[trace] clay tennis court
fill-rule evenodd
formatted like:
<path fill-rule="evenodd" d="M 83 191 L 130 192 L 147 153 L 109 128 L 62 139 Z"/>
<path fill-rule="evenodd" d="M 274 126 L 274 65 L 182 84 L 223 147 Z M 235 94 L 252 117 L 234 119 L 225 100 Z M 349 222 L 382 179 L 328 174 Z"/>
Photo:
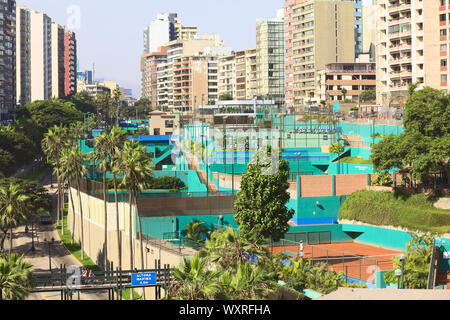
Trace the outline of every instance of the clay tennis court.
<path fill-rule="evenodd" d="M 314 245 L 303 245 L 303 259 L 311 259 L 312 263 L 325 263 L 329 269 L 337 272 L 341 272 L 352 278 L 359 279 L 366 281 L 374 282 L 374 276 L 375 270 L 379 271 L 394 270 L 392 258 L 398 255 L 402 252 L 355 242 L 346 242 L 344 243 L 337 243 Z M 282 253 L 295 260 L 301 257 L 300 243 L 284 242 L 283 244 L 270 247 L 273 253 L 277 254 Z"/>

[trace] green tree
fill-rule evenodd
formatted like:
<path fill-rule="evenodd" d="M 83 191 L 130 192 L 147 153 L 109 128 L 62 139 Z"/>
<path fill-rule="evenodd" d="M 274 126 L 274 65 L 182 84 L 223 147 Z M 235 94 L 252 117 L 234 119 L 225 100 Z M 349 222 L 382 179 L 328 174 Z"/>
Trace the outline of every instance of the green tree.
<path fill-rule="evenodd" d="M 83 261 L 84 257 L 84 249 L 83 214 L 83 209 L 80 186 L 80 181 L 87 173 L 87 168 L 85 164 L 86 160 L 87 160 L 86 155 L 83 154 L 81 148 L 77 146 L 69 148 L 63 150 L 61 162 L 65 177 L 69 180 L 75 179 L 76 183 L 77 190 L 77 194 L 79 199 L 80 217 L 80 230 L 81 234 L 80 236 L 81 258 Z M 76 215 L 74 210 L 73 214 L 73 218 L 74 224 Z M 73 228 L 72 237 L 72 243 L 74 230 Z"/>
<path fill-rule="evenodd" d="M 61 179 L 61 170 L 62 172 L 60 157 L 61 159 L 62 151 L 67 145 L 67 137 L 68 133 L 65 127 L 59 127 L 55 125 L 54 127 L 50 128 L 48 132 L 44 136 L 42 143 L 42 151 L 46 154 L 47 158 L 47 162 L 53 165 L 55 172 L 57 176 L 57 187 L 58 191 L 57 206 L 57 222 L 59 225 L 60 219 L 63 215 L 63 211 L 64 193 L 63 187 Z M 61 219 L 62 225 L 62 233 L 64 236 L 64 219 Z"/>
<path fill-rule="evenodd" d="M 201 256 L 208 257 L 210 261 L 216 264 L 217 268 L 224 270 L 231 269 L 236 270 L 238 265 L 245 262 L 251 257 L 256 257 L 258 261 L 262 263 L 267 260 L 270 255 L 266 244 L 259 238 L 255 237 L 251 239 L 246 238 L 237 233 L 234 229 L 229 226 L 211 233 L 210 238 L 206 241 L 204 249 L 200 252 Z"/>
<path fill-rule="evenodd" d="M 330 153 L 339 154 L 343 152 L 344 152 L 345 148 L 344 150 L 344 145 L 343 145 L 340 143 L 334 143 L 336 144 L 332 144 L 329 148 L 329 151 Z"/>
<path fill-rule="evenodd" d="M 172 273 L 175 278 L 175 281 L 173 281 L 169 290 L 168 299 L 191 300 L 211 300 L 217 293 L 218 287 L 217 278 L 220 272 L 210 270 L 208 267 L 209 261 L 197 254 L 190 258 L 184 257 L 182 263 L 177 267 L 173 269 Z"/>
<path fill-rule="evenodd" d="M 346 100 L 346 96 L 348 91 L 347 90 L 346 88 L 342 88 L 341 91 L 341 92 L 343 96 L 343 100 Z"/>
<path fill-rule="evenodd" d="M 9 238 L 10 240 L 9 253 L 10 257 L 13 244 L 13 228 L 20 224 L 21 222 L 25 221 L 27 212 L 26 208 L 29 197 L 25 195 L 19 185 L 15 184 L 10 184 L 9 186 L 0 188 L 0 220 L 2 225 L 6 226 L 9 230 Z"/>
<path fill-rule="evenodd" d="M 450 149 L 450 101 L 450 95 L 439 90 L 426 87 L 421 90 L 411 90 L 410 95 L 405 105 L 405 109 L 404 124 L 405 130 L 398 138 L 390 137 L 385 138 L 372 147 L 374 165 L 378 168 L 385 170 L 391 169 L 393 163 L 399 168 L 409 168 L 414 180 L 425 181 L 428 174 L 434 172 L 443 172 L 445 175 L 449 167 Z"/>
<path fill-rule="evenodd" d="M 258 237 L 265 238 L 270 237 L 276 241 L 282 238 L 289 229 L 288 223 L 294 214 L 294 210 L 288 210 L 286 204 L 291 197 L 287 191 L 289 187 L 288 179 L 289 175 L 289 163 L 285 160 L 279 160 L 279 167 L 277 173 L 265 175 L 264 171 L 268 170 L 273 163 L 263 161 L 262 153 L 258 152 L 255 163 L 250 163 L 247 167 L 247 171 L 243 176 L 241 180 L 241 188 L 237 195 L 234 205 L 235 211 L 235 220 L 239 225 L 239 232 L 245 237 L 255 233 Z M 271 152 L 268 152 L 270 158 Z"/>
<path fill-rule="evenodd" d="M 113 174 L 114 194 L 115 198 L 116 218 L 116 223 L 119 227 L 119 214 L 118 187 L 117 189 L 118 181 L 118 175 L 121 171 L 121 155 L 123 151 L 123 145 L 127 139 L 126 132 L 119 127 L 113 127 L 108 136 L 108 146 L 107 150 L 110 161 L 110 167 Z M 122 266 L 122 242 L 119 228 L 117 228 L 118 253 L 119 267 L 120 269 Z"/>
<path fill-rule="evenodd" d="M 15 254 L 8 256 L 2 256 L 0 259 L 0 300 L 24 300 L 32 290 L 33 286 L 33 278 L 31 270 L 32 265 L 24 261 L 23 256 L 19 257 Z"/>
<path fill-rule="evenodd" d="M 232 100 L 233 100 L 233 97 L 231 93 L 223 93 L 225 94 L 221 94 L 218 99 L 219 101 Z"/>
<path fill-rule="evenodd" d="M 34 181 L 30 181 L 25 179 L 15 178 L 6 178 L 4 179 L 0 179 L 0 189 L 8 189 L 12 185 L 16 185 L 21 192 L 28 197 L 23 213 L 28 217 L 39 212 L 50 212 L 51 208 L 52 202 L 51 198 L 46 189 L 41 185 Z M 6 238 L 9 228 L 9 224 L 4 224 L 0 222 L 0 230 L 2 231 L 2 235 L 0 237 L 0 251 L 4 250 L 4 242 Z"/>
<path fill-rule="evenodd" d="M 407 289 L 427 289 L 427 284 L 433 246 L 434 236 L 429 234 L 425 235 L 415 234 L 411 234 L 411 240 L 406 246 L 404 266 L 404 287 Z M 385 283 L 397 283 L 397 278 L 393 270 L 384 274 Z M 402 269 L 401 262 L 398 256 L 393 257 L 394 269 Z"/>
<path fill-rule="evenodd" d="M 122 185 L 127 186 L 129 194 L 129 223 L 130 245 L 130 265 L 133 270 L 133 249 L 132 226 L 132 205 L 134 204 L 137 214 L 139 232 L 141 263 L 141 268 L 144 269 L 144 263 L 143 244 L 141 220 L 137 204 L 137 197 L 138 193 L 145 188 L 145 182 L 148 181 L 148 177 L 152 175 L 151 161 L 149 156 L 146 152 L 146 147 L 140 145 L 140 143 L 136 141 L 126 141 L 124 144 L 124 148 L 121 161 L 121 167 L 123 174 Z M 145 298 L 145 290 L 144 292 L 144 300 Z"/>
<path fill-rule="evenodd" d="M 4 176 L 8 175 L 14 170 L 15 166 L 15 159 L 13 155 L 13 154 L 8 151 L 1 149 L 0 150 L 0 173 Z"/>
<path fill-rule="evenodd" d="M 209 230 L 208 229 L 205 225 L 203 221 L 192 221 L 191 223 L 187 224 L 186 223 L 186 228 L 185 233 L 186 233 L 185 237 L 194 241 L 199 242 L 203 242 L 202 235 L 207 234 Z"/>
<path fill-rule="evenodd" d="M 108 263 L 108 254 L 107 250 L 108 246 L 108 236 L 107 238 L 108 230 L 108 222 L 107 205 L 108 201 L 107 194 L 107 186 L 106 177 L 108 170 L 111 170 L 109 154 L 109 146 L 110 137 L 108 133 L 104 131 L 104 133 L 95 137 L 94 142 L 94 147 L 95 151 L 93 152 L 91 160 L 95 163 L 102 173 L 103 196 L 104 204 L 104 217 L 105 223 L 103 253 L 104 251 L 104 267 L 106 271 Z"/>
<path fill-rule="evenodd" d="M 371 88 L 365 90 L 361 93 L 359 98 L 361 102 L 374 101 L 376 100 L 376 88 Z"/>

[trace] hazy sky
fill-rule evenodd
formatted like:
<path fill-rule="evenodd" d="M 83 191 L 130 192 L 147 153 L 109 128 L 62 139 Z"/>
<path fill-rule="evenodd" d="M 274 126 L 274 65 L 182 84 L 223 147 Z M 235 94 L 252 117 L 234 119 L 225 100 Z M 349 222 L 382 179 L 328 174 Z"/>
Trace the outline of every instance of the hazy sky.
<path fill-rule="evenodd" d="M 78 50 L 78 58 L 80 62 L 80 69 L 92 69 L 92 64 L 95 63 L 95 77 L 118 82 L 120 86 L 133 89 L 133 95 L 138 98 L 141 94 L 140 85 L 140 55 L 143 50 L 143 29 L 152 20 L 156 18 L 157 13 L 170 12 L 177 13 L 183 25 L 197 25 L 199 33 L 217 33 L 225 41 L 225 45 L 231 47 L 235 50 L 243 50 L 255 47 L 256 41 L 256 17 L 275 17 L 278 9 L 283 7 L 284 0 L 160 0 L 130 0 L 126 1 L 112 0 L 17 0 L 17 5 L 24 5 L 31 9 L 45 13 L 55 22 L 67 26 L 77 34 Z"/>

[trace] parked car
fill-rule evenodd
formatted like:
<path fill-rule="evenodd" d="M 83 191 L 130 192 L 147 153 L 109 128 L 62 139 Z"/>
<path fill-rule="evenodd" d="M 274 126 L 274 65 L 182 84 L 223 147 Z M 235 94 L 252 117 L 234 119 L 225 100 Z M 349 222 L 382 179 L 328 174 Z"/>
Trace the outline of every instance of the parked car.
<path fill-rule="evenodd" d="M 47 215 L 49 214 L 45 215 L 41 215 L 40 217 L 40 220 L 41 224 L 52 224 L 52 219 L 51 215 Z"/>

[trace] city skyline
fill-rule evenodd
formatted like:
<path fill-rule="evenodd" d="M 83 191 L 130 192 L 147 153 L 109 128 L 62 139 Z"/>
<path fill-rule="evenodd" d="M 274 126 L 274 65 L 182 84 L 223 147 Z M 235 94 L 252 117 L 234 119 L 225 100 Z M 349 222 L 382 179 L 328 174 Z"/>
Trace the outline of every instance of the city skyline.
<path fill-rule="evenodd" d="M 254 48 L 256 44 L 256 19 L 275 17 L 278 9 L 283 8 L 284 0 L 270 1 L 252 1 L 240 2 L 235 0 L 224 3 L 218 2 L 213 3 L 202 0 L 195 1 L 195 5 L 178 0 L 170 1 L 170 3 L 136 3 L 125 8 L 116 6 L 117 1 L 92 1 L 80 0 L 75 5 L 72 1 L 64 0 L 56 2 L 49 0 L 42 0 L 38 3 L 30 0 L 20 0 L 16 5 L 23 5 L 32 10 L 45 13 L 54 21 L 65 26 L 76 33 L 78 42 L 78 58 L 80 62 L 80 70 L 91 69 L 95 62 L 95 78 L 102 78 L 118 82 L 122 87 L 133 89 L 133 95 L 137 98 L 141 95 L 140 76 L 140 56 L 143 51 L 143 29 L 160 13 L 176 12 L 184 25 L 197 25 L 199 34 L 218 34 L 225 44 L 237 51 Z M 123 19 L 123 23 L 115 23 L 110 19 Z M 228 17 L 233 17 L 231 25 Z M 134 13 L 134 18 L 130 17 L 130 13 Z M 118 37 L 121 41 L 114 41 Z M 121 61 L 120 65 L 115 63 Z"/>

